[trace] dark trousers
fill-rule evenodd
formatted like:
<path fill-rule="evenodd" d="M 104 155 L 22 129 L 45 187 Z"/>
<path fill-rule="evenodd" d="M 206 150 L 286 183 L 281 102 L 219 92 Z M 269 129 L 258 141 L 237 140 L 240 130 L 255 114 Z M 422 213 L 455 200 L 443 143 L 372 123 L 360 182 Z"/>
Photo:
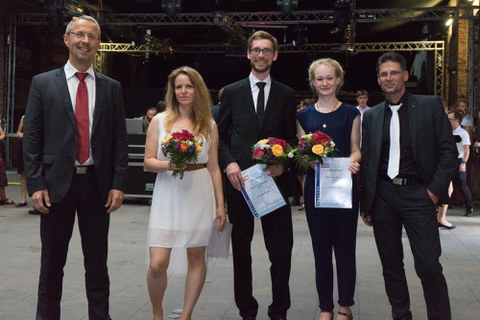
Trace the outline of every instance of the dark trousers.
<path fill-rule="evenodd" d="M 354 296 L 356 277 L 356 234 L 358 222 L 358 205 L 356 189 L 356 181 L 354 181 L 353 194 L 353 209 L 314 208 L 314 174 L 313 170 L 309 170 L 307 176 L 305 187 L 305 206 L 308 225 L 310 233 L 315 260 L 315 272 L 317 292 L 319 297 L 319 306 L 322 311 L 332 311 L 334 308 L 333 296 L 334 282 L 334 271 L 332 259 L 332 253 L 335 253 L 337 279 L 338 287 L 338 304 L 342 306 L 352 306 L 354 303 Z"/>
<path fill-rule="evenodd" d="M 254 218 L 241 193 L 237 191 L 228 182 L 227 187 L 227 198 L 229 221 L 233 224 L 232 233 L 232 245 L 234 276 L 234 291 L 236 304 L 242 317 L 256 317 L 259 304 L 253 296 L 251 244 L 254 232 Z M 289 281 L 291 266 L 291 256 L 293 244 L 293 237 L 292 220 L 290 207 L 287 205 L 261 218 L 262 227 L 265 244 L 271 264 L 270 270 L 272 285 L 272 302 L 268 308 L 268 314 L 271 318 L 276 317 L 285 317 L 291 303 L 290 298 Z"/>
<path fill-rule="evenodd" d="M 454 182 L 459 185 L 464 199 L 465 204 L 468 209 L 470 209 L 474 207 L 473 202 L 471 191 L 467 183 L 467 172 L 465 171 L 463 172 L 459 171 L 459 168 L 461 163 L 463 159 L 459 158 L 457 161 L 457 171 L 454 177 Z"/>
<path fill-rule="evenodd" d="M 59 320 L 63 278 L 69 242 L 71 237 L 75 220 L 75 212 L 78 216 L 78 222 L 84 259 L 86 291 L 87 295 L 89 319 L 102 320 L 110 319 L 109 314 L 109 279 L 107 267 L 108 243 L 107 239 L 108 235 L 110 215 L 105 211 L 104 204 L 100 198 L 95 171 L 93 171 L 84 175 L 75 175 L 70 188 L 65 198 L 60 203 L 53 203 L 49 214 L 41 214 L 40 234 L 42 243 L 41 260 L 41 266 L 38 291 L 37 320 Z"/>
<path fill-rule="evenodd" d="M 447 285 L 439 259 L 441 252 L 441 247 L 436 215 L 435 206 L 428 196 L 425 186 L 421 185 L 411 186 L 397 186 L 388 181 L 380 180 L 377 186 L 377 191 L 371 211 L 375 238 L 383 269 L 383 273 L 387 295 L 391 304 L 393 319 L 406 320 L 412 319 L 409 294 L 405 273 L 403 259 L 404 255 L 402 243 L 402 226 L 404 227 L 409 240 L 414 260 L 416 273 L 421 280 L 427 308 L 427 315 L 429 320 L 451 320 L 451 313 Z"/>

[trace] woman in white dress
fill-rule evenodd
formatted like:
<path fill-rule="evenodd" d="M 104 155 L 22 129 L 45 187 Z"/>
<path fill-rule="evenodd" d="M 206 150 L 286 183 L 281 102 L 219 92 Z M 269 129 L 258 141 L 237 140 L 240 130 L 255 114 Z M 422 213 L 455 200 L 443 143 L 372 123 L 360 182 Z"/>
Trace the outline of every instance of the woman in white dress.
<path fill-rule="evenodd" d="M 180 319 L 186 320 L 191 318 L 194 307 L 202 290 L 206 275 L 205 251 L 212 231 L 214 219 L 219 219 L 218 232 L 223 231 L 226 221 L 220 169 L 218 165 L 218 132 L 217 127 L 211 116 L 211 100 L 209 92 L 200 74 L 193 68 L 184 66 L 174 70 L 168 77 L 167 90 L 165 101 L 167 106 L 166 111 L 155 116 L 149 126 L 146 139 L 144 164 L 146 170 L 158 173 L 153 194 L 147 241 L 150 257 L 149 269 L 147 275 L 148 288 L 153 309 L 153 320 L 163 319 L 162 303 L 167 284 L 167 269 L 169 265 L 172 248 L 185 248 L 188 262 L 185 285 L 183 312 Z M 179 169 L 161 152 L 161 143 L 168 134 L 186 129 L 204 143 L 196 163 L 187 165 L 182 179 L 172 176 L 173 170 Z"/>

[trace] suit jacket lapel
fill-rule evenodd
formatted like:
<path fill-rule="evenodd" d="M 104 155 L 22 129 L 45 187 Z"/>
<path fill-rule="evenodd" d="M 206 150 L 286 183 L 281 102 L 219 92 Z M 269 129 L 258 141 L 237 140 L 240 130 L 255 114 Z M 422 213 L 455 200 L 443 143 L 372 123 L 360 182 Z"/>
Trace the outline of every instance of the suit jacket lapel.
<path fill-rule="evenodd" d="M 374 140 L 375 151 L 377 166 L 380 160 L 382 149 L 383 129 L 384 125 L 385 109 L 385 102 L 382 103 L 382 104 L 378 106 L 379 110 L 379 111 L 374 114 L 374 117 L 372 123 L 374 128 L 378 128 L 380 129 L 375 132 L 378 134 L 376 134 L 372 137 L 369 138 Z"/>
<path fill-rule="evenodd" d="M 66 76 L 63 68 L 59 68 L 55 75 L 54 82 L 58 90 L 59 95 L 61 98 L 63 106 L 70 121 L 75 129 L 76 131 L 77 126 L 72 102 L 70 96 L 69 90 L 67 85 Z"/>
<path fill-rule="evenodd" d="M 94 134 L 97 128 L 100 124 L 100 120 L 102 112 L 102 109 L 105 104 L 104 103 L 104 97 L 105 99 L 104 93 L 106 89 L 105 88 L 105 82 L 102 75 L 96 72 L 95 73 L 95 84 L 96 88 L 95 103 L 93 115 L 92 128 L 91 136 L 94 136 Z"/>
<path fill-rule="evenodd" d="M 408 100 L 407 98 L 408 108 L 409 130 L 410 139 L 412 148 L 412 152 L 415 160 L 416 158 L 417 160 L 418 140 L 417 142 L 418 132 L 420 132 L 417 127 L 419 118 L 418 115 L 419 109 L 417 105 L 417 100 L 414 95 L 408 94 Z"/>

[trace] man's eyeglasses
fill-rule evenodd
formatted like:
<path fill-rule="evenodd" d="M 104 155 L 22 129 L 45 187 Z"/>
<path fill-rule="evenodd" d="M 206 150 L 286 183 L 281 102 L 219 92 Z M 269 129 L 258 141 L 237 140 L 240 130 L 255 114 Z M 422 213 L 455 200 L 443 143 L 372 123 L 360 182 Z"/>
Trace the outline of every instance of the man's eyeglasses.
<path fill-rule="evenodd" d="M 85 36 L 91 41 L 99 41 L 100 39 L 101 38 L 97 38 L 95 35 L 86 33 L 81 31 L 77 31 L 79 32 L 69 32 L 69 35 L 73 35 L 77 40 L 81 40 L 85 38 Z"/>
<path fill-rule="evenodd" d="M 267 56 L 272 55 L 275 50 L 270 48 L 265 48 L 261 49 L 261 48 L 256 47 L 249 50 L 253 55 L 259 55 L 261 51 L 262 53 L 263 51 L 263 55 Z"/>
<path fill-rule="evenodd" d="M 396 70 L 398 71 L 382 72 L 378 74 L 378 77 L 383 78 L 394 77 L 398 76 L 404 72 L 405 71 L 400 71 Z"/>

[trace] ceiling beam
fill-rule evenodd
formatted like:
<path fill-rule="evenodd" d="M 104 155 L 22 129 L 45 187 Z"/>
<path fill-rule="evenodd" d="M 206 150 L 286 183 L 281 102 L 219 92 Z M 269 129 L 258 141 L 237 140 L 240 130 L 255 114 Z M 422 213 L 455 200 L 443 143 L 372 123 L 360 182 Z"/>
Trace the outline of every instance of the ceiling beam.
<path fill-rule="evenodd" d="M 193 26 L 197 25 L 224 26 L 234 25 L 243 26 L 254 24 L 258 26 L 305 24 L 334 24 L 334 10 L 323 10 L 319 11 L 294 11 L 290 16 L 286 16 L 279 12 L 225 12 L 203 13 L 179 13 L 174 18 L 162 13 L 129 13 L 123 14 L 103 13 L 101 17 L 103 25 L 120 26 Z M 480 19 L 473 15 L 473 9 L 480 9 L 480 6 L 457 6 L 455 7 L 411 8 L 369 9 L 356 9 L 354 19 L 355 23 L 373 23 L 399 21 L 439 21 L 455 15 L 460 19 Z M 11 17 L 11 23 L 19 25 L 40 25 L 47 24 L 47 13 L 13 13 Z M 219 14 L 223 14 L 222 19 L 217 18 Z"/>

